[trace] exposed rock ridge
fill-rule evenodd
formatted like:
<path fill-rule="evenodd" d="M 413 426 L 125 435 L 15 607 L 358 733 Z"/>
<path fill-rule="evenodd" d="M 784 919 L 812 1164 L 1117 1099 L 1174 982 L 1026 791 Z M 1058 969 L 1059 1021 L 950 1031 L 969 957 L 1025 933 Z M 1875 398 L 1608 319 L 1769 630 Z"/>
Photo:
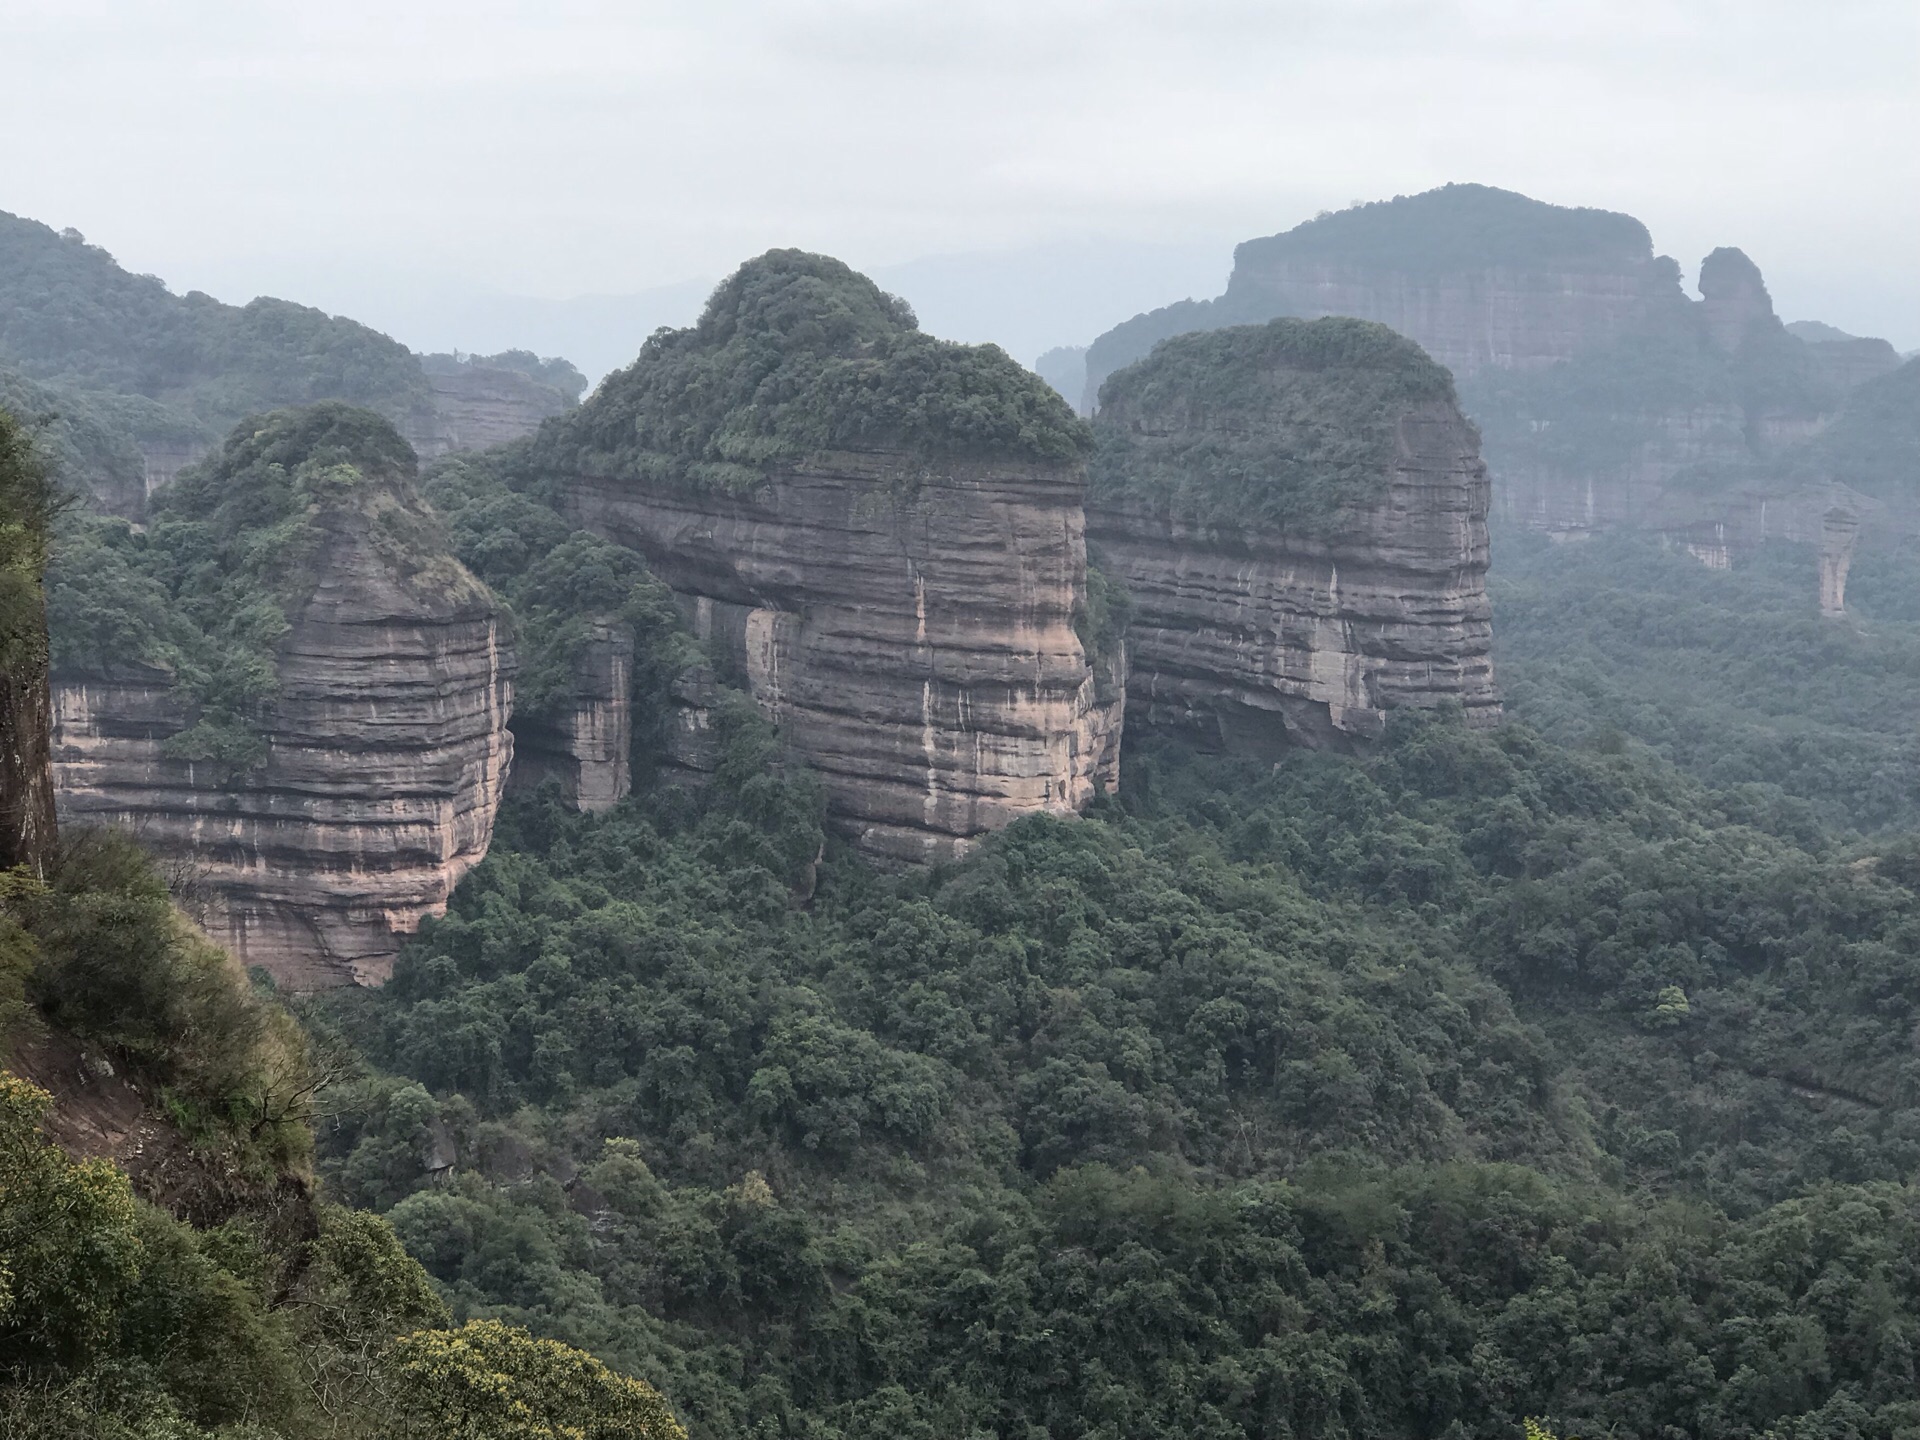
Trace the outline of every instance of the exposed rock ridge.
<path fill-rule="evenodd" d="M 775 472 L 768 485 L 746 496 L 704 496 L 579 474 L 566 485 L 573 519 L 643 554 L 656 575 L 692 602 L 696 633 L 718 646 L 792 745 L 821 773 L 832 810 L 864 850 L 887 861 L 917 862 L 957 856 L 975 838 L 1030 812 L 1071 813 L 1118 782 L 1118 698 L 1102 702 L 1073 621 L 1085 598 L 1084 488 L 1078 465 L 999 462 L 949 465 L 926 473 L 897 453 L 836 452 Z M 698 708 L 682 719 L 680 749 L 698 756 Z"/>
<path fill-rule="evenodd" d="M 1717 249 L 1701 264 L 1699 301 L 1688 298 L 1676 263 L 1654 253 L 1647 229 L 1629 216 L 1553 206 L 1483 186 L 1456 185 L 1331 214 L 1239 247 L 1227 291 L 1215 300 L 1182 302 L 1125 323 L 1093 342 L 1087 360 L 1090 403 L 1105 377 L 1173 334 L 1288 316 L 1348 315 L 1378 321 L 1415 340 L 1460 379 L 1462 403 L 1481 428 L 1498 514 L 1506 521 L 1568 537 L 1622 524 L 1662 531 L 1708 559 L 1730 559 L 1751 536 L 1775 534 L 1766 511 L 1824 513 L 1824 485 L 1856 483 L 1840 469 L 1811 477 L 1789 457 L 1821 432 L 1849 394 L 1898 364 L 1890 346 L 1815 325 L 1781 326 L 1758 266 L 1736 248 Z M 1815 491 L 1802 504 L 1793 488 L 1810 477 Z M 1819 521 L 1791 527 L 1818 539 Z"/>
<path fill-rule="evenodd" d="M 1231 751 L 1263 755 L 1287 744 L 1346 746 L 1382 733 L 1390 709 L 1458 702 L 1472 723 L 1491 723 L 1500 714 L 1490 655 L 1491 615 L 1486 593 L 1488 481 L 1474 435 L 1441 376 L 1436 389 L 1405 340 L 1347 365 L 1322 342 L 1345 334 L 1377 346 L 1386 332 L 1344 321 L 1282 321 L 1171 341 L 1111 382 L 1095 428 L 1102 441 L 1087 518 L 1095 560 L 1130 593 L 1128 722 Z M 1159 497 L 1130 479 L 1181 457 L 1216 455 L 1232 488 L 1208 514 L 1208 494 L 1193 488 Z M 1276 497 L 1263 516 L 1259 492 L 1305 489 L 1323 481 L 1317 471 L 1359 448 L 1370 457 L 1314 510 Z M 1366 366 L 1411 364 L 1418 382 L 1404 388 L 1361 383 Z M 1356 395 L 1345 413 L 1303 375 Z"/>
<path fill-rule="evenodd" d="M 465 367 L 450 373 L 430 371 L 427 377 L 432 396 L 430 409 L 423 413 L 408 439 L 424 460 L 450 453 L 482 450 L 532 434 L 543 420 L 568 410 L 571 402 L 558 391 L 515 371 L 482 367 Z"/>
<path fill-rule="evenodd" d="M 1239 245 L 1226 293 L 1214 301 L 1184 302 L 1132 320 L 1094 341 L 1087 358 L 1088 400 L 1093 402 L 1106 376 L 1147 355 L 1155 342 L 1173 334 L 1284 317 L 1348 316 L 1380 322 L 1413 340 L 1462 380 L 1488 369 L 1535 371 L 1571 357 L 1583 348 L 1642 328 L 1664 312 L 1684 306 L 1677 264 L 1653 253 L 1651 237 L 1638 220 L 1613 212 L 1548 205 L 1492 186 L 1458 184 L 1323 215 L 1289 231 Z"/>
<path fill-rule="evenodd" d="M 1098 682 L 1075 627 L 1087 604 L 1083 501 L 1088 431 L 1055 392 L 996 348 L 955 345 L 921 333 L 909 307 L 834 259 L 776 250 L 747 263 L 716 290 L 697 326 L 652 336 L 633 366 L 608 378 L 580 410 L 544 426 L 526 460 L 575 522 L 636 551 L 689 608 L 729 680 L 743 685 L 822 779 L 831 819 L 870 855 L 892 863 L 936 861 L 963 853 L 976 838 L 1030 812 L 1073 813 L 1116 780 L 1120 697 Z M 689 676 L 675 693 L 683 714 L 669 727 L 671 759 L 695 767 L 709 746 L 710 683 Z"/>

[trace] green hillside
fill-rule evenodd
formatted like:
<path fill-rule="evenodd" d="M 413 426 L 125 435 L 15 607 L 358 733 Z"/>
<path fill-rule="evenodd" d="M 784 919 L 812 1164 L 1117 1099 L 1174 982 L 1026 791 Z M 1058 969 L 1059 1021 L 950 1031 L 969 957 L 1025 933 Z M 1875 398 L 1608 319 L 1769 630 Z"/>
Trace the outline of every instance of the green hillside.
<path fill-rule="evenodd" d="M 1341 511 L 1376 500 L 1385 490 L 1397 452 L 1400 419 L 1412 407 L 1431 401 L 1454 402 L 1452 378 L 1416 345 L 1377 323 L 1330 317 L 1313 321 L 1289 319 L 1175 337 L 1156 346 L 1150 357 L 1112 375 L 1101 388 L 1094 458 L 1089 467 L 1089 499 L 1098 503 L 1137 505 L 1187 522 L 1239 524 L 1254 518 L 1276 523 L 1325 524 Z"/>
<path fill-rule="evenodd" d="M 460 1320 L 499 1318 L 583 1347 L 659 1386 L 693 1435 L 1518 1435 L 1525 1415 L 1572 1434 L 1896 1433 L 1914 1420 L 1906 1364 L 1920 1143 L 1906 1038 L 1920 1015 L 1920 879 L 1909 840 L 1848 841 L 1782 786 L 1706 783 L 1605 724 L 1556 742 L 1521 722 L 1478 733 L 1445 716 L 1409 719 L 1368 759 L 1298 753 L 1272 768 L 1134 746 L 1121 792 L 1080 821 L 1026 820 L 952 868 L 885 879 L 830 845 L 809 894 L 801 873 L 822 845 L 818 791 L 749 706 L 723 707 L 722 770 L 706 790 L 649 789 L 604 816 L 575 815 L 553 793 L 508 804 L 491 855 L 403 956 L 391 985 L 309 1006 L 307 1022 L 366 1065 L 319 1127 L 320 1169 L 335 1198 L 382 1211 Z M 531 499 L 467 472 L 447 498 L 463 559 L 536 569 L 580 539 L 535 533 Z M 683 639 L 638 630 L 663 674 L 688 661 Z M 1514 658 L 1514 687 L 1551 692 L 1537 661 Z"/>
<path fill-rule="evenodd" d="M 73 230 L 57 232 L 38 222 L 0 212 L 0 360 L 33 378 L 71 391 L 147 397 L 214 436 L 248 413 L 333 398 L 376 408 L 400 421 L 429 396 L 421 365 L 406 347 L 359 324 L 281 300 L 262 298 L 237 308 L 199 292 L 177 297 L 156 277 L 131 274 Z"/>

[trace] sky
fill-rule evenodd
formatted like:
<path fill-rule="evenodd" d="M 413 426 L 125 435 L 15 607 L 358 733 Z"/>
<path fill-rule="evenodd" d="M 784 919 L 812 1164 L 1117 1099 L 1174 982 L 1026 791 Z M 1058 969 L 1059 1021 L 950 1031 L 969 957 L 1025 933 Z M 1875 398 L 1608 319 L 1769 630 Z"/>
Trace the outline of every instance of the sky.
<path fill-rule="evenodd" d="M 1235 241 L 1282 230 L 1324 209 L 1464 179 L 1636 214 L 1690 273 L 1713 246 L 1739 244 L 1762 266 L 1780 311 L 1920 348 L 1920 8 L 1913 0 L 949 0 L 324 0 L 6 0 L 0 49 L 0 208 L 82 231 L 130 268 L 237 302 L 268 292 L 368 320 L 420 349 L 590 346 L 595 373 L 634 351 L 652 325 L 690 320 L 706 288 L 745 258 L 780 244 L 832 252 L 905 293 L 937 334 L 999 341 L 1020 358 L 1079 342 L 1141 309 L 1221 288 Z"/>

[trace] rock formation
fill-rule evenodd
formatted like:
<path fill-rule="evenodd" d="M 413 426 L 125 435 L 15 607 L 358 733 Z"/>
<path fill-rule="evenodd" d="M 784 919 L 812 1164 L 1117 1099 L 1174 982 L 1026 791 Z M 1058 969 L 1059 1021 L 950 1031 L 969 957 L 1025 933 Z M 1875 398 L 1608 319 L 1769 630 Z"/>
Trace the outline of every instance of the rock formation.
<path fill-rule="evenodd" d="M 631 791 L 632 697 L 634 646 L 632 634 L 608 619 L 594 619 L 588 641 L 574 657 L 572 688 L 555 714 L 518 714 L 513 720 L 514 756 L 510 787 L 517 794 L 552 780 L 582 812 L 597 813 L 609 809 Z"/>
<path fill-rule="evenodd" d="M 433 363 L 442 357 L 427 357 L 427 379 L 431 389 L 431 401 L 408 437 L 423 460 L 455 452 L 483 450 L 531 434 L 545 418 L 563 413 L 575 402 L 569 395 L 516 369 L 479 362 Z"/>
<path fill-rule="evenodd" d="M 1795 500 L 1779 461 L 1826 425 L 1850 390 L 1891 368 L 1891 347 L 1820 327 L 1818 345 L 1780 325 L 1758 268 L 1740 250 L 1718 249 L 1701 265 L 1699 301 L 1687 297 L 1675 262 L 1654 254 L 1646 228 L 1629 216 L 1553 206 L 1482 186 L 1456 185 L 1323 216 L 1282 234 L 1241 245 L 1225 295 L 1141 315 L 1094 341 L 1088 356 L 1089 403 L 1106 376 L 1172 334 L 1290 316 L 1348 315 L 1378 321 L 1415 340 L 1459 378 L 1461 403 L 1480 428 L 1500 518 L 1565 537 L 1623 524 L 1663 531 L 1703 556 L 1728 559 L 1751 536 L 1779 533 L 1768 521 L 1785 507 L 1815 515 L 1811 532 L 1792 537 L 1817 540 L 1823 507 Z"/>
<path fill-rule="evenodd" d="M 121 825 L 192 876 L 211 935 L 297 990 L 385 978 L 402 937 L 444 907 L 454 885 L 485 853 L 513 750 L 508 728 L 513 662 L 494 598 L 447 555 L 412 488 L 412 454 L 379 417 L 337 405 L 277 414 L 259 434 L 235 433 L 220 457 L 186 476 L 161 518 L 192 518 L 223 546 L 206 559 L 230 577 L 221 599 L 257 615 L 277 606 L 286 628 L 262 651 L 249 628 L 209 629 L 189 574 L 154 573 L 170 584 L 176 612 L 164 617 L 163 642 L 145 656 L 89 654 L 80 635 L 54 636 L 63 651 L 54 686 L 54 764 L 60 807 L 70 819 Z M 259 553 L 262 523 L 229 503 L 270 484 L 276 473 L 292 480 L 266 573 L 248 573 L 244 556 Z M 245 705 L 217 684 L 189 684 L 187 671 L 243 673 L 256 652 L 272 674 Z"/>
<path fill-rule="evenodd" d="M 1884 339 L 1853 336 L 1835 327 L 1817 322 L 1795 322 L 1784 326 L 1786 330 L 1800 340 L 1835 390 L 1843 394 L 1899 367 L 1902 359 L 1892 345 Z"/>
<path fill-rule="evenodd" d="M 1828 511 L 1823 518 L 1819 554 L 1819 603 L 1822 614 L 1831 618 L 1845 615 L 1845 587 L 1860 526 L 1859 516 L 1852 509 L 1836 506 Z"/>
<path fill-rule="evenodd" d="M 1106 376 L 1147 354 L 1154 343 L 1173 334 L 1282 317 L 1347 316 L 1377 321 L 1410 338 L 1463 381 L 1486 370 L 1537 371 L 1637 329 L 1685 304 L 1675 262 L 1654 255 L 1648 230 L 1630 216 L 1593 209 L 1562 208 L 1482 185 L 1454 184 L 1426 193 L 1324 214 L 1285 233 L 1240 244 L 1226 293 L 1215 301 L 1187 302 L 1135 318 L 1094 341 L 1087 356 L 1088 401 L 1093 403 Z"/>
<path fill-rule="evenodd" d="M 1083 427 L 1057 395 L 994 348 L 950 345 L 919 333 L 907 308 L 834 260 L 777 251 L 747 265 L 719 289 L 697 327 L 654 337 L 631 368 L 609 379 L 582 409 L 544 428 L 531 457 L 577 522 L 644 555 L 652 571 L 686 600 L 699 630 L 823 779 L 832 816 L 866 852 L 893 863 L 944 858 L 1025 813 L 1074 811 L 1117 780 L 1118 694 L 1102 695 L 1074 622 L 1085 604 Z M 698 705 L 679 724 L 681 752 L 699 754 Z"/>
<path fill-rule="evenodd" d="M 1289 743 L 1329 746 L 1379 735 L 1392 708 L 1458 702 L 1474 723 L 1499 715 L 1490 656 L 1491 620 L 1486 590 L 1488 481 L 1473 429 L 1459 410 L 1448 375 L 1413 345 L 1378 325 L 1344 320 L 1279 321 L 1172 339 L 1107 383 L 1097 429 L 1087 525 L 1096 562 L 1130 594 L 1128 724 L 1181 733 L 1213 747 L 1260 755 Z"/>

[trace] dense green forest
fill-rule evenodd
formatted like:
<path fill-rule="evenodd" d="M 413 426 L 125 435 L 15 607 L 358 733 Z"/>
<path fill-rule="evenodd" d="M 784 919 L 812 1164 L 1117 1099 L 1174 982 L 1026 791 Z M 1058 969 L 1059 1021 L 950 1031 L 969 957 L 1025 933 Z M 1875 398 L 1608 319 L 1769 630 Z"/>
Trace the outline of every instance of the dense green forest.
<path fill-rule="evenodd" d="M 291 1013 L 185 919 L 161 876 L 130 836 L 80 829 L 57 839 L 48 828 L 0 873 L 0 1243 L 0 1435 L 9 1440 L 506 1440 L 672 1440 L 683 1433 L 657 1392 L 582 1352 L 492 1320 L 455 1328 L 432 1282 L 383 1220 L 315 1195 L 312 1108 L 337 1061 L 317 1054 Z M 9 413 L 0 414 L 0 688 L 9 707 L 5 736 L 45 698 L 47 643 L 38 590 L 56 509 L 47 463 Z M 384 421 L 366 412 L 323 407 L 276 418 L 229 447 L 241 500 L 270 508 L 319 474 L 287 473 L 292 454 L 331 463 L 335 488 L 359 489 L 369 449 L 411 469 L 412 455 Z M 219 507 L 201 507 L 202 540 L 223 537 Z M 0 804 L 19 804 L 20 777 L 9 768 Z"/>
<path fill-rule="evenodd" d="M 1908 1080 L 1917 903 L 1905 849 L 1867 856 L 1794 842 L 1647 757 L 1555 748 L 1517 725 L 1487 737 L 1442 720 L 1408 726 L 1373 764 L 1306 755 L 1271 772 L 1160 753 L 1135 762 L 1127 794 L 1082 822 L 1026 821 L 954 871 L 887 881 L 833 858 L 807 911 L 794 909 L 784 834 L 812 822 L 805 792 L 778 805 L 750 718 L 723 779 L 698 800 L 670 793 L 587 819 L 548 799 L 511 806 L 492 854 L 380 993 L 353 996 L 330 1016 L 377 1065 L 322 1127 L 323 1169 L 350 1203 L 380 1207 L 462 1316 L 502 1316 L 556 1334 L 659 1383 L 695 1433 L 1222 1433 L 1511 1434 L 1521 1413 L 1549 1414 L 1582 1432 L 1737 1434 L 1793 1421 L 1886 1433 L 1901 1422 L 1913 1194 L 1899 1187 L 1920 1156 Z M 451 1185 L 425 1173 L 435 1133 L 463 1158 Z M 1853 1294 L 1885 1293 L 1892 1308 L 1862 1313 Z"/>
<path fill-rule="evenodd" d="M 242 764 L 260 680 L 331 505 L 396 494 L 391 544 L 454 554 L 512 608 L 528 714 L 560 699 L 589 616 L 617 618 L 636 639 L 636 795 L 603 816 L 577 815 L 551 790 L 506 805 L 489 855 L 404 953 L 389 986 L 279 1007 L 187 929 L 129 845 L 76 835 L 44 884 L 9 874 L 0 909 L 0 1006 L 14 1022 L 112 1053 L 240 1196 L 317 1186 L 290 1232 L 271 1205 L 153 1206 L 108 1166 L 70 1160 L 38 1134 L 49 1099 L 21 1084 L 0 1093 L 0 1424 L 29 1435 L 426 1435 L 456 1414 L 474 1435 L 668 1436 L 731 1437 L 1521 1436 L 1527 1416 L 1572 1435 L 1887 1437 L 1918 1432 L 1920 845 L 1914 838 L 1915 557 L 1868 549 L 1855 564 L 1853 618 L 1820 619 L 1806 550 L 1780 546 L 1722 573 L 1634 536 L 1567 547 L 1500 533 L 1493 584 L 1508 724 L 1477 732 L 1450 713 L 1400 716 L 1377 751 L 1258 764 L 1130 743 L 1122 787 L 1079 820 L 1027 819 L 951 867 L 879 876 L 825 833 L 819 787 L 743 695 L 716 705 L 718 770 L 699 788 L 647 780 L 661 695 L 702 654 L 634 555 L 570 528 L 537 483 L 556 459 L 641 473 L 664 455 L 758 474 L 793 448 L 881 440 L 937 454 L 1081 451 L 1087 432 L 1035 380 L 967 413 L 897 408 L 923 339 L 888 297 L 804 255 L 742 270 L 695 330 L 669 335 L 583 412 L 500 454 L 440 462 L 414 485 L 412 453 L 378 417 L 325 405 L 245 428 L 165 500 L 147 529 L 80 516 L 65 536 L 51 596 L 59 634 L 92 664 L 167 663 L 221 725 L 224 763 Z M 930 349 L 936 399 L 998 357 Z M 759 306 L 791 344 L 749 344 L 735 314 Z"/>
<path fill-rule="evenodd" d="M 1899 834 L 1866 840 L 1823 788 L 1720 775 L 1625 714 L 1580 729 L 1550 710 L 1557 682 L 1523 654 L 1505 662 L 1522 719 L 1487 734 L 1444 714 L 1402 719 L 1372 757 L 1297 754 L 1272 767 L 1134 745 L 1121 791 L 1080 821 L 1025 820 L 951 868 L 879 877 L 822 835 L 819 791 L 748 704 L 726 709 L 719 773 L 704 788 L 652 787 L 603 816 L 575 815 L 552 792 L 508 804 L 489 857 L 403 956 L 391 985 L 306 1006 L 320 1049 L 355 1071 L 322 1102 L 318 1167 L 334 1198 L 382 1212 L 461 1321 L 501 1319 L 584 1348 L 660 1387 L 693 1435 L 1516 1435 L 1529 1414 L 1576 1434 L 1895 1436 L 1920 1423 L 1912 1386 L 1919 1147 L 1909 1036 L 1920 1017 L 1920 866 Z M 531 574 L 583 543 L 498 470 L 461 464 L 428 481 L 466 563 Z M 1681 612 L 1690 579 L 1778 595 L 1754 627 L 1789 631 L 1812 611 L 1811 582 L 1782 556 L 1728 575 L 1629 548 L 1614 587 Z M 692 658 L 669 621 L 641 604 L 657 677 Z M 1549 600 L 1535 599 L 1534 644 L 1580 632 Z M 652 593 L 624 571 L 597 604 Z M 1517 549 L 1503 605 L 1528 582 Z"/>
<path fill-rule="evenodd" d="M 39 222 L 0 213 L 0 360 L 93 404 L 98 395 L 141 396 L 167 405 L 173 425 L 192 425 L 208 440 L 244 416 L 274 407 L 332 398 L 370 406 L 399 421 L 429 398 L 424 372 L 406 347 L 363 326 L 285 301 L 262 298 L 238 308 L 198 292 L 176 297 L 156 277 L 131 274 L 74 230 L 56 232 Z"/>
<path fill-rule="evenodd" d="M 1577 745 L 1621 744 L 1629 736 L 1709 783 L 1802 818 L 1806 832 L 1920 828 L 1920 551 L 1911 546 L 1865 546 L 1852 562 L 1846 618 L 1821 617 L 1814 598 L 1817 563 L 1812 546 L 1775 542 L 1726 571 L 1713 571 L 1658 538 L 1624 531 L 1565 546 L 1517 529 L 1496 530 L 1490 590 L 1494 602 L 1496 662 L 1508 710 L 1560 742 Z"/>

